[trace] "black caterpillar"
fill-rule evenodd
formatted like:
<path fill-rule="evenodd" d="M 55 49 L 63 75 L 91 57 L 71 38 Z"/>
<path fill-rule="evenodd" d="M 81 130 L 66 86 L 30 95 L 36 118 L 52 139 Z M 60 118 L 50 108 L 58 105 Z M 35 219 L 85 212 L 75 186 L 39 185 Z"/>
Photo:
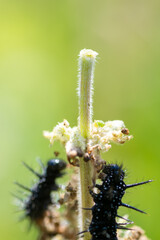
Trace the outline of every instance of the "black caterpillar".
<path fill-rule="evenodd" d="M 99 193 L 95 193 L 90 189 L 90 193 L 95 203 L 95 205 L 90 209 L 85 210 L 92 210 L 92 219 L 88 230 L 83 232 L 90 232 L 92 236 L 91 240 L 118 240 L 117 235 L 117 229 L 124 229 L 128 230 L 130 229 L 124 226 L 131 223 L 131 221 L 120 216 L 117 213 L 119 206 L 122 206 L 133 209 L 142 213 L 146 213 L 136 208 L 122 202 L 122 198 L 125 193 L 126 189 L 144 184 L 151 182 L 151 180 L 143 182 L 127 185 L 123 181 L 125 174 L 121 166 L 112 164 L 110 165 L 106 165 L 102 171 L 105 176 L 103 177 L 102 181 L 102 185 L 95 184 L 95 186 L 99 191 Z M 126 223 L 116 223 L 116 217 L 121 218 L 127 221 Z"/>
<path fill-rule="evenodd" d="M 51 192 L 54 191 L 58 190 L 58 186 L 56 182 L 56 179 L 63 176 L 62 170 L 66 168 L 66 164 L 63 160 L 56 158 L 48 161 L 46 167 L 40 162 L 43 169 L 43 173 L 41 174 L 40 174 L 36 172 L 29 166 L 25 163 L 23 163 L 27 168 L 39 178 L 39 180 L 31 189 L 19 183 L 15 182 L 17 185 L 25 190 L 30 192 L 30 194 L 26 200 L 23 200 L 24 205 L 23 209 L 25 212 L 25 217 L 29 217 L 31 221 L 36 221 L 43 217 L 44 212 L 45 212 L 52 203 L 53 205 L 53 201 L 51 197 Z"/>

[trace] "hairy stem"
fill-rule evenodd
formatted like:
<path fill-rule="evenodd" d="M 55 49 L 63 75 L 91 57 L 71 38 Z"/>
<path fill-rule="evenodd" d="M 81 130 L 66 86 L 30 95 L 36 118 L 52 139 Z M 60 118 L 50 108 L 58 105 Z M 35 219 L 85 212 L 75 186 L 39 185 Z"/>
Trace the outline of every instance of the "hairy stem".
<path fill-rule="evenodd" d="M 95 61 L 97 54 L 97 53 L 93 51 L 88 49 L 85 49 L 80 52 L 79 63 L 79 124 L 78 124 L 81 134 L 86 140 L 86 152 L 87 150 L 87 145 L 90 135 L 92 120 L 92 93 L 93 77 Z M 80 231 L 83 231 L 88 229 L 88 220 L 90 223 L 91 215 L 91 211 L 84 210 L 81 208 L 88 208 L 93 206 L 92 198 L 91 198 L 88 187 L 92 185 L 92 165 L 91 161 L 85 162 L 83 158 L 81 158 L 80 161 L 80 196 L 79 213 Z M 89 240 L 91 237 L 89 233 L 85 233 L 87 234 L 84 234 L 84 240 Z"/>

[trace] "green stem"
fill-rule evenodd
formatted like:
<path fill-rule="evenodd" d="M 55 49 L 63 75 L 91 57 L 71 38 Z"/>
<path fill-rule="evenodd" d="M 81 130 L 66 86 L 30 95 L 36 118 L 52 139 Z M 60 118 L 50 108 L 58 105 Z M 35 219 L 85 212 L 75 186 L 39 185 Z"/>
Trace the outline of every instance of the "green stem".
<path fill-rule="evenodd" d="M 87 145 L 90 135 L 91 128 L 92 122 L 92 93 L 93 77 L 95 61 L 97 54 L 97 53 L 91 50 L 85 49 L 80 52 L 79 63 L 79 127 L 81 134 L 86 140 L 86 152 L 87 150 Z M 87 222 L 90 221 L 91 217 L 91 211 L 84 210 L 81 208 L 89 208 L 93 206 L 93 202 L 88 188 L 90 186 L 92 186 L 92 173 L 93 167 L 91 161 L 85 162 L 83 158 L 81 159 L 80 160 L 80 196 L 79 213 L 80 231 L 82 231 L 86 230 L 88 225 Z M 86 233 L 85 235 L 84 233 L 84 240 L 90 240 L 91 238 L 90 234 Z"/>

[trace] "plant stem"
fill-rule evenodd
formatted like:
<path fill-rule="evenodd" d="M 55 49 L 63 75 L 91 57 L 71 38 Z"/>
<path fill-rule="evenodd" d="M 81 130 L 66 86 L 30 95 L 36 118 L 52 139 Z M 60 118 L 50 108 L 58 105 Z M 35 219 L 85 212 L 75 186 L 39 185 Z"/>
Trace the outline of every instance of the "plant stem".
<path fill-rule="evenodd" d="M 86 140 L 86 152 L 87 150 L 87 144 L 90 136 L 92 120 L 92 93 L 93 77 L 95 61 L 97 54 L 97 53 L 93 51 L 88 49 L 85 49 L 80 52 L 79 63 L 79 124 L 78 124 L 81 134 Z M 91 216 L 91 211 L 81 209 L 84 208 L 89 208 L 93 206 L 91 195 L 90 195 L 88 187 L 93 185 L 92 184 L 92 169 L 93 167 L 91 161 L 85 162 L 83 158 L 81 158 L 80 161 L 80 196 L 79 213 L 80 231 L 83 231 L 88 229 L 88 219 L 90 222 Z M 92 239 L 89 233 L 85 233 L 83 239 L 86 240 Z"/>

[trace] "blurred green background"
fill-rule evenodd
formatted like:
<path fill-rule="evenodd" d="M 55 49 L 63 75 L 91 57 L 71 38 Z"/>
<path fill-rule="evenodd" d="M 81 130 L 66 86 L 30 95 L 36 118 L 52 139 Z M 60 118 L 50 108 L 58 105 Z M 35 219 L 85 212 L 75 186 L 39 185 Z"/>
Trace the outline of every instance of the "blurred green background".
<path fill-rule="evenodd" d="M 123 162 L 127 172 L 126 182 L 130 183 L 143 180 L 154 179 L 154 183 L 128 191 L 124 201 L 150 213 L 145 215 L 129 210 L 121 210 L 123 214 L 128 213 L 131 219 L 146 230 L 148 236 L 153 240 L 158 239 L 160 190 L 160 176 L 159 172 L 160 162 L 159 142 L 160 134 L 160 68 L 159 64 L 160 58 L 160 1 L 140 0 L 117 0 L 113 1 L 105 0 L 98 1 L 50 0 L 41 1 L 33 0 L 0 1 L 0 134 L 1 138 L 0 149 L 0 182 L 1 186 L 0 209 L 1 216 L 0 221 L 0 237 L 5 240 L 22 239 L 36 239 L 36 231 L 27 232 L 27 222 L 17 223 L 18 216 L 15 212 L 14 199 L 9 192 L 16 192 L 16 188 L 13 184 L 14 180 L 29 185 L 34 178 L 21 164 L 22 160 L 36 168 L 37 164 L 35 158 L 39 155 L 44 161 L 52 156 L 54 150 L 61 150 L 61 157 L 66 157 L 63 148 L 57 143 L 53 148 L 49 148 L 49 142 L 42 135 L 42 130 L 51 130 L 56 123 L 66 118 L 72 126 L 76 125 L 78 113 L 76 87 L 77 89 L 77 56 L 82 48 L 90 48 L 97 51 L 99 55 L 95 70 L 94 119 L 109 120 L 123 120 L 134 136 L 134 139 L 122 146 L 114 145 L 108 153 L 104 154 L 104 158 L 111 162 Z"/>

